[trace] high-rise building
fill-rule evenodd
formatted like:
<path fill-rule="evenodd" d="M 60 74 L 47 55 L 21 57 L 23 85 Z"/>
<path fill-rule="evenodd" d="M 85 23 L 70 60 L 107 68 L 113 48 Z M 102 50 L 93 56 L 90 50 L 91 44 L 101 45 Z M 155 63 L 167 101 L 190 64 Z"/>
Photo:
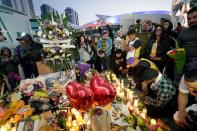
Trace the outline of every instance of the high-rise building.
<path fill-rule="evenodd" d="M 3 6 L 7 7 L 11 9 L 13 9 L 22 13 L 31 17 L 35 16 L 35 13 L 33 4 L 32 0 L 0 0 L 1 2 L 0 4 Z"/>
<path fill-rule="evenodd" d="M 29 8 L 28 8 L 30 16 L 34 17 L 35 15 L 34 7 L 33 2 L 32 0 L 28 0 L 28 4 Z"/>
<path fill-rule="evenodd" d="M 12 8 L 13 6 L 12 5 L 12 1 L 10 0 L 1 0 L 2 5 Z"/>
<path fill-rule="evenodd" d="M 65 10 L 65 15 L 68 19 L 68 22 L 72 24 L 79 25 L 78 13 L 73 9 L 69 7 L 68 6 Z"/>
<path fill-rule="evenodd" d="M 47 4 L 43 4 L 40 6 L 41 12 L 41 16 L 45 16 L 49 14 L 53 13 L 54 8 Z"/>

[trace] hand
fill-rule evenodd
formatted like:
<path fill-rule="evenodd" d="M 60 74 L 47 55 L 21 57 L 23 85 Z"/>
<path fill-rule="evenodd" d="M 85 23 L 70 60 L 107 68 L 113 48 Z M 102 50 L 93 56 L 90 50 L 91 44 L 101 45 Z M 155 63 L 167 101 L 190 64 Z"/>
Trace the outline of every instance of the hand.
<path fill-rule="evenodd" d="M 120 67 L 119 66 L 119 70 L 122 70 L 124 68 Z"/>
<path fill-rule="evenodd" d="M 132 68 L 136 65 L 132 64 L 129 64 L 128 63 L 127 68 Z"/>
<path fill-rule="evenodd" d="M 192 121 L 192 120 L 186 111 L 187 110 L 180 110 L 178 114 L 178 116 L 179 120 L 174 122 L 177 122 L 175 123 L 182 126 L 187 125 L 188 125 L 186 121 L 186 117 L 187 118 Z"/>

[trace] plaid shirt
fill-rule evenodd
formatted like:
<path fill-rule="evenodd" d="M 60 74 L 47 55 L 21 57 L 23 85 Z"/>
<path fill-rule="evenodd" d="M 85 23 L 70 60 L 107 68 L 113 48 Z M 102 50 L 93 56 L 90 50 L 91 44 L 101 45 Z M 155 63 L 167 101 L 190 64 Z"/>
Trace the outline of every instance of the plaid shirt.
<path fill-rule="evenodd" d="M 165 76 L 161 76 L 159 81 L 153 86 L 152 85 L 151 90 L 155 93 L 156 97 L 157 98 L 152 98 L 148 96 L 146 98 L 146 103 L 149 103 L 147 104 L 152 105 L 158 107 L 162 107 L 166 105 L 169 101 L 173 99 L 173 98 L 176 94 L 176 88 L 172 82 L 167 78 Z"/>

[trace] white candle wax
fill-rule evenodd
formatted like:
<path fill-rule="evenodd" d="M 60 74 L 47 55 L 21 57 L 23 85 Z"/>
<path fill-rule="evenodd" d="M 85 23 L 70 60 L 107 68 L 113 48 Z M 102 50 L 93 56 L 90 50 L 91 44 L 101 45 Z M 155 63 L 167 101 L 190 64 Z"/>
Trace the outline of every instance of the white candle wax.
<path fill-rule="evenodd" d="M 156 125 L 156 120 L 155 119 L 151 119 L 151 125 Z"/>
<path fill-rule="evenodd" d="M 143 112 L 140 114 L 143 119 L 147 118 L 146 117 L 146 114 L 144 114 Z"/>
<path fill-rule="evenodd" d="M 127 96 L 130 101 L 133 101 L 133 91 L 129 91 L 128 94 L 128 96 Z"/>
<path fill-rule="evenodd" d="M 138 105 L 138 101 L 140 100 L 136 99 L 134 101 L 134 107 L 138 108 L 137 107 Z"/>
<path fill-rule="evenodd" d="M 147 109 L 145 108 L 144 107 L 142 113 L 146 115 L 147 115 Z"/>

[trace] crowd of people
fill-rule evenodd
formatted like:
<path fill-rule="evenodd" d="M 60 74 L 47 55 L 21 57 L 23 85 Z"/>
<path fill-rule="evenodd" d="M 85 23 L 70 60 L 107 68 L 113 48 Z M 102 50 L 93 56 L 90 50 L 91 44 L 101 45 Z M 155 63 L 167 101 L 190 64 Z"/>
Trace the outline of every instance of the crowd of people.
<path fill-rule="evenodd" d="M 197 7 L 191 9 L 187 12 L 188 28 L 184 27 L 179 23 L 177 23 L 177 28 L 173 29 L 173 23 L 169 20 L 162 20 L 161 23 L 154 23 L 149 20 L 142 21 L 138 19 L 135 25 L 130 26 L 127 34 L 123 35 L 122 31 L 117 31 L 117 37 L 112 37 L 112 33 L 109 27 L 105 30 L 100 31 L 100 36 L 94 36 L 88 40 L 84 40 L 85 36 L 81 36 L 79 42 L 77 43 L 80 56 L 80 62 L 84 62 L 89 64 L 101 73 L 101 71 L 110 70 L 120 77 L 125 77 L 129 76 L 133 77 L 137 86 L 141 88 L 148 111 L 148 115 L 156 117 L 168 116 L 172 116 L 176 110 L 179 110 L 177 124 L 186 125 L 189 123 L 193 122 L 193 127 L 197 127 L 195 121 L 197 117 L 195 114 L 191 114 L 194 121 L 190 121 L 191 115 L 190 117 L 186 111 L 186 107 L 192 104 L 196 104 L 197 97 L 197 93 L 196 91 L 197 87 L 196 83 L 197 79 L 197 36 L 196 38 L 197 30 Z M 184 66 L 184 68 L 181 73 L 176 70 L 175 59 L 171 58 L 167 55 L 167 52 L 173 49 L 177 49 L 180 48 L 184 48 L 186 55 Z M 141 39 L 140 34 L 145 33 L 149 34 L 148 40 L 145 41 Z M 189 100 L 192 95 L 193 100 Z"/>
<path fill-rule="evenodd" d="M 130 26 L 127 34 L 123 35 L 122 31 L 117 31 L 117 37 L 115 37 L 109 24 L 105 30 L 99 29 L 100 36 L 79 36 L 76 45 L 79 53 L 79 57 L 78 63 L 87 63 L 100 72 L 108 70 L 113 71 L 118 77 L 125 77 L 129 76 L 133 77 L 137 87 L 141 89 L 143 93 L 145 103 L 148 111 L 148 115 L 156 117 L 171 116 L 178 110 L 178 120 L 175 122 L 180 125 L 187 125 L 192 122 L 192 129 L 196 128 L 197 111 L 189 114 L 186 110 L 187 107 L 192 104 L 196 104 L 197 98 L 197 36 L 196 38 L 197 30 L 197 8 L 195 7 L 187 11 L 188 28 L 181 26 L 179 22 L 177 27 L 174 31 L 171 20 L 162 20 L 160 24 L 154 23 L 149 20 L 142 21 L 138 19 L 135 25 Z M 22 75 L 18 67 L 22 67 L 25 78 L 38 77 L 38 72 L 36 62 L 42 60 L 42 45 L 38 43 L 35 43 L 30 35 L 27 34 L 17 39 L 20 44 L 14 51 L 14 55 L 12 55 L 12 51 L 6 47 L 1 49 L 0 56 L 0 65 L 1 79 L 7 80 L 9 84 L 9 90 L 12 91 L 19 83 Z M 176 71 L 174 59 L 168 57 L 167 52 L 178 47 L 180 48 L 184 48 L 186 52 L 186 58 L 184 68 L 181 74 Z M 149 35 L 148 40 L 145 41 L 141 39 L 139 33 L 148 33 Z M 0 33 L 0 42 L 6 40 L 2 33 Z"/>
<path fill-rule="evenodd" d="M 7 47 L 3 47 L 1 50 L 0 57 L 0 71 L 1 83 L 2 85 L 3 81 L 6 81 L 6 86 L 8 91 L 14 91 L 14 90 L 19 84 L 21 79 L 28 78 L 33 78 L 39 76 L 36 63 L 37 62 L 41 60 L 42 60 L 42 44 L 36 43 L 34 42 L 32 37 L 28 34 L 27 34 L 15 40 L 19 41 L 20 45 L 17 46 L 13 51 Z M 4 34 L 0 33 L 0 42 L 2 42 L 7 39 L 2 35 Z"/>

